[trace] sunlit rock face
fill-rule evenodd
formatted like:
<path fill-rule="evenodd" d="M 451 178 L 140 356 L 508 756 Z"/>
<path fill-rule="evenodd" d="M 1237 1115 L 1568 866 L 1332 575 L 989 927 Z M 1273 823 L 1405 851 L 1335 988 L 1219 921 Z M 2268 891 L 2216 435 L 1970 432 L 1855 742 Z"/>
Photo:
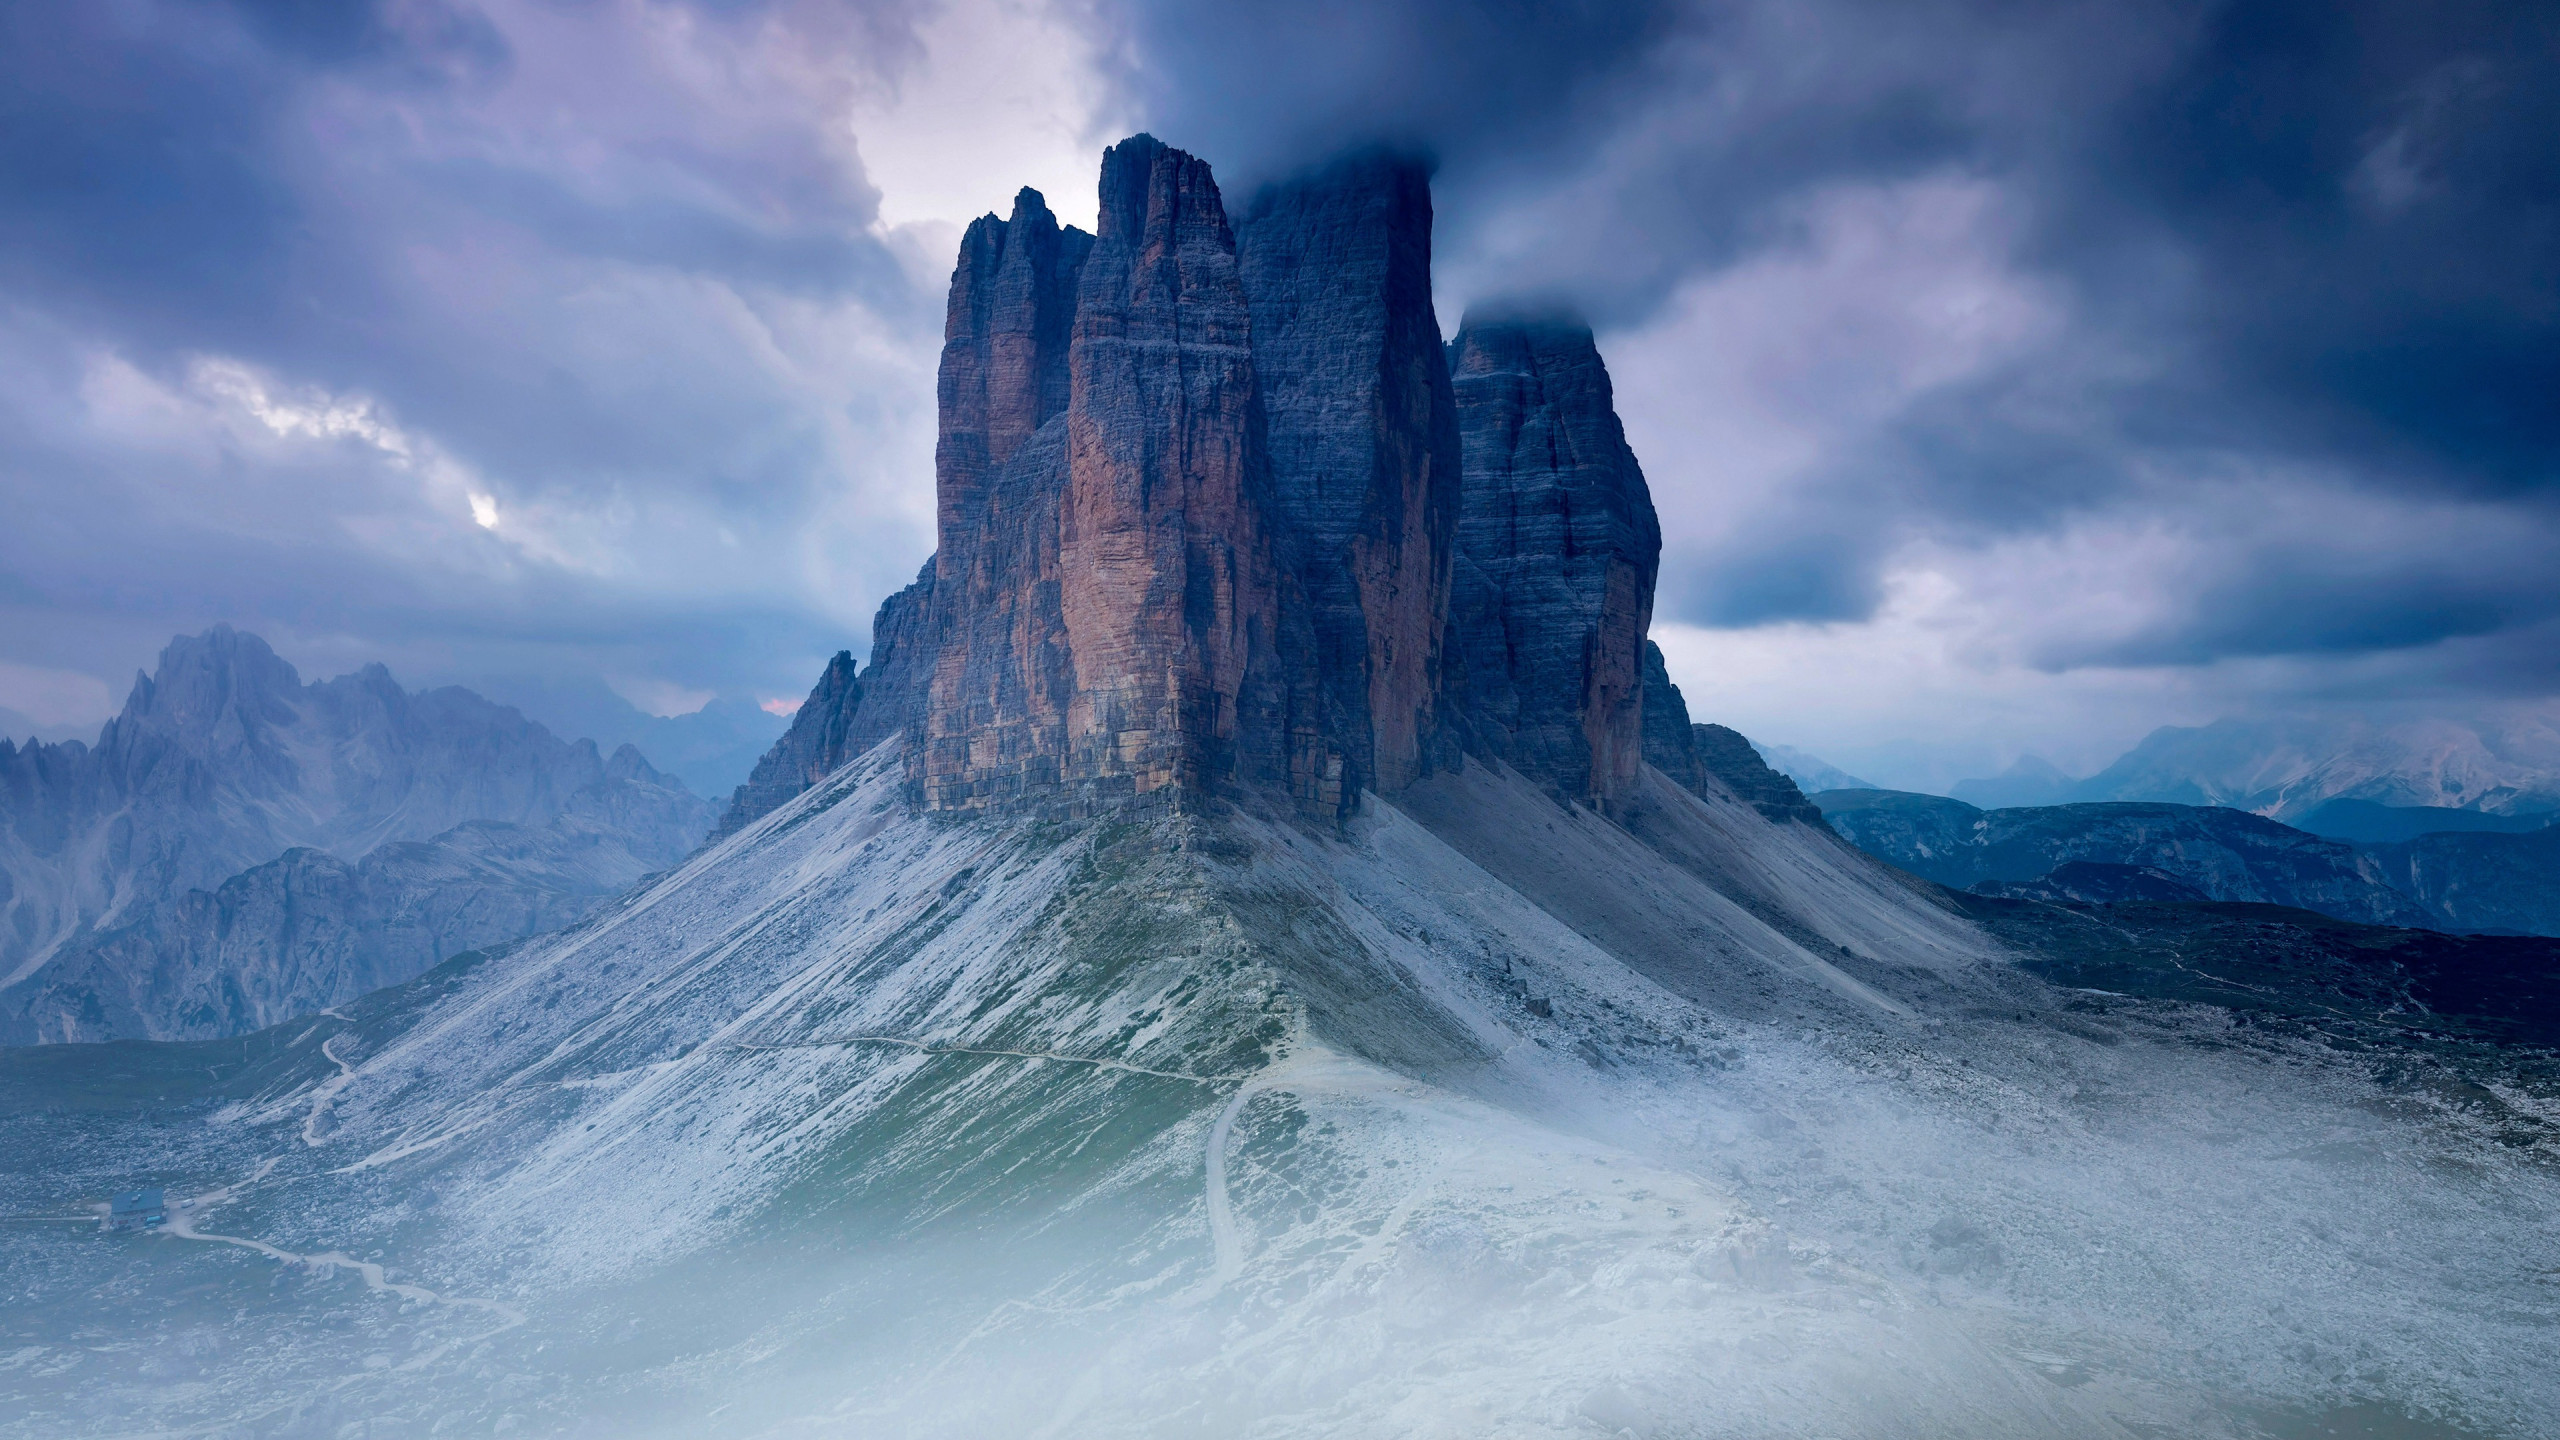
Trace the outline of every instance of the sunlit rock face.
<path fill-rule="evenodd" d="M 1062 603 L 1076 686 L 1068 721 L 1067 779 L 1099 801 L 1167 789 L 1197 794 L 1230 782 L 1286 788 L 1313 803 L 1332 779 L 1317 715 L 1312 644 L 1302 607 L 1286 605 L 1272 517 L 1273 498 L 1251 350 L 1251 325 L 1224 205 L 1207 163 L 1141 135 L 1105 153 L 1098 238 L 1080 284 L 1066 425 L 1068 490 L 1061 517 Z"/>
<path fill-rule="evenodd" d="M 1471 314 L 1450 349 L 1466 471 L 1448 630 L 1464 670 L 1458 686 L 1469 748 L 1501 758 L 1569 800 L 1611 804 L 1633 793 L 1643 760 L 1642 647 L 1650 622 L 1660 547 L 1659 526 L 1645 481 L 1614 411 L 1609 379 L 1588 327 L 1565 319 Z"/>

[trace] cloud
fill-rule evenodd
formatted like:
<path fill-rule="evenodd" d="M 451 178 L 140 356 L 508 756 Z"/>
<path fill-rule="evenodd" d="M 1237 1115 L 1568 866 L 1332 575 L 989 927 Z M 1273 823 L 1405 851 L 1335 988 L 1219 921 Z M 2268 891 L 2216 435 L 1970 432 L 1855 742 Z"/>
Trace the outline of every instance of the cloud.
<path fill-rule="evenodd" d="M 2436 497 L 2511 506 L 2518 534 L 2540 535 L 2560 456 L 2560 127 L 2560 16 L 2539 7 L 2150 3 L 2128 0 L 2055 7 L 1813 0 L 1622 7 L 1363 6 L 1357 18 L 1160 3 L 1129 7 L 1138 70 L 1160 113 L 1247 159 L 1376 128 L 1439 152 L 1443 287 L 1463 297 L 1511 287 L 1573 297 L 1600 320 L 1630 422 L 1666 510 L 1668 614 L 1718 627 L 1873 618 L 1914 545 L 1991 555 L 2010 537 L 2108 533 L 2145 518 L 2182 537 L 2199 593 L 2137 648 L 2162 665 L 2234 655 L 2406 648 L 2555 614 L 2518 546 L 2475 547 L 2470 564 L 2502 575 L 2451 577 L 2441 556 L 2330 555 L 2310 511 L 2276 506 L 2231 475 L 2318 472 L 2384 535 L 2399 504 L 2410 548 L 2437 544 Z M 2307 625 L 2271 599 L 2289 585 L 2330 617 Z M 1336 59 L 1322 68 L 1269 62 L 1319 46 Z M 2252 521 L 2279 513 L 2313 526 L 2299 533 Z"/>
<path fill-rule="evenodd" d="M 0 604 L 13 660 L 119 674 L 176 631 L 224 619 L 264 630 L 308 669 L 390 658 L 407 678 L 472 680 L 511 670 L 663 675 L 682 690 L 792 691 L 830 650 L 861 634 L 879 597 L 911 575 L 929 540 L 932 374 L 943 247 L 883 219 L 854 120 L 896 115 L 898 86 L 926 69 L 920 5 L 602 3 L 289 7 L 138 1 L 130 6 L 17 8 L 0 21 L 0 487 L 15 524 L 0 528 Z"/>
<path fill-rule="evenodd" d="M 0 661 L 0 704 L 25 726 L 44 729 L 98 726 L 113 715 L 116 701 L 106 684 L 90 674 Z M 0 732 L 24 734 L 24 729 Z"/>
<path fill-rule="evenodd" d="M 332 6 L 132 0 L 0 12 L 0 604 L 0 661 L 120 682 L 172 632 L 224 619 L 260 629 L 314 672 L 384 658 L 411 681 L 644 676 L 671 695 L 796 696 L 926 552 L 940 300 L 959 226 L 1030 182 L 1070 218 L 1087 211 L 1098 145 L 1142 125 L 1210 157 L 1232 191 L 1340 145 L 1387 138 L 1436 153 L 1442 312 L 1510 293 L 1571 300 L 1594 317 L 1665 520 L 1662 614 L 1698 667 L 1749 661 L 1771 694 L 1875 696 L 1827 713 L 1954 715 L 1969 684 L 2081 738 L 2232 705 L 2376 704 L 2412 687 L 2487 702 L 2553 692 L 2560 591 L 2548 579 L 2560 432 L 2560 13 L 2514 4 L 1708 0 L 1476 5 L 1169 0 L 402 0 Z M 1680 677 L 1766 715 L 1702 668 Z"/>

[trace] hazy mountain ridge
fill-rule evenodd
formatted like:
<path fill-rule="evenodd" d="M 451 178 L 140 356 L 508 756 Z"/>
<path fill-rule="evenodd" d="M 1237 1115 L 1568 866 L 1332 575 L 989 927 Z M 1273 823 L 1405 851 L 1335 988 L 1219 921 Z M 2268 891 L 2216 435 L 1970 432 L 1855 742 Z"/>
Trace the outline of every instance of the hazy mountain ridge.
<path fill-rule="evenodd" d="M 1766 763 L 1787 776 L 1807 795 L 1830 789 L 1868 789 L 1877 788 L 1869 782 L 1797 748 L 1754 740 L 1752 745 Z"/>
<path fill-rule="evenodd" d="M 2141 874 L 2193 889 L 2197 899 L 2284 905 L 2369 924 L 2412 925 L 2458 933 L 2560 934 L 2560 829 L 2431 833 L 2404 842 L 2359 844 L 2329 839 L 2228 807 L 2118 802 L 1982 810 L 1953 799 L 1901 791 L 1830 791 L 1814 797 L 1833 829 L 1873 855 L 1942 884 L 1983 894 L 2101 903 L 2179 899 Z"/>
<path fill-rule="evenodd" d="M 382 892 L 524 863 L 522 894 L 450 929 L 421 932 L 481 943 L 510 938 L 500 917 L 554 918 L 593 902 L 610 875 L 627 882 L 682 857 L 705 830 L 710 809 L 627 747 L 606 758 L 590 742 L 569 742 L 461 688 L 405 692 L 380 665 L 308 686 L 257 637 L 222 627 L 173 642 L 96 745 L 0 746 L 0 1016 L 13 1039 L 202 1034 L 204 1024 L 268 1024 L 279 1004 L 325 1005 L 362 979 L 382 983 L 442 957 L 360 939 L 358 917 L 402 909 Z M 294 925 L 348 927 L 350 976 L 331 981 L 305 956 L 299 978 L 230 976 L 266 998 L 205 1006 L 203 987 L 221 988 L 223 967 L 282 963 L 254 934 L 288 944 L 277 924 L 262 921 L 212 947 L 194 930 L 229 882 L 304 847 L 335 858 L 353 889 L 316 884 L 322 869 L 308 862 L 245 884 L 234 903 L 259 910 L 250 895 L 343 896 L 358 908 L 333 922 L 297 913 Z M 362 867 L 365 857 L 394 842 L 435 842 L 446 862 Z M 468 830 L 482 821 L 523 828 L 523 838 Z"/>
<path fill-rule="evenodd" d="M 1953 889 L 2036 881 L 2070 861 L 2149 868 L 2193 887 L 2208 899 L 2291 906 L 2369 924 L 2428 925 L 2436 917 L 2387 883 L 2382 865 L 2352 846 L 2312 836 L 2254 814 L 2227 808 L 2127 802 L 1982 810 L 1953 799 L 1889 791 L 1834 791 L 1813 797 L 1834 829 L 1864 850 Z"/>
<path fill-rule="evenodd" d="M 2512 708 L 2471 725 L 2441 718 L 2399 722 L 2226 718 L 2201 727 L 2162 726 L 2097 774 L 2077 780 L 2036 757 L 2025 757 L 1999 778 L 1958 782 L 1949 795 L 1988 808 L 2115 801 L 2147 801 L 2240 809 L 2296 824 L 2326 803 L 2345 800 L 2395 807 L 2443 808 L 2510 817 L 2560 811 L 2560 721 L 2538 710 Z"/>
<path fill-rule="evenodd" d="M 2455 832 L 2422 835 L 2410 841 L 2362 846 L 2378 862 L 2387 881 L 2426 907 L 2444 929 L 2560 936 L 2560 828 L 2546 828 L 2529 833 Z"/>

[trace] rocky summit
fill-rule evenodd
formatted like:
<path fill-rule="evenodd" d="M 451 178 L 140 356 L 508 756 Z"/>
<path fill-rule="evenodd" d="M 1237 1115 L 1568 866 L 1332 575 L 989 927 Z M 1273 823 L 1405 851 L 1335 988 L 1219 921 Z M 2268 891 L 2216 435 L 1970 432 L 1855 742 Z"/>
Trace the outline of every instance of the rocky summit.
<path fill-rule="evenodd" d="M 734 798 L 723 832 L 750 822 L 892 734 L 904 736 L 912 797 L 926 810 L 1085 813 L 1144 796 L 1179 806 L 1253 795 L 1339 818 L 1367 791 L 1392 794 L 1469 753 L 1506 764 L 1564 799 L 1605 805 L 1633 793 L 1644 756 L 1644 649 L 1661 540 L 1643 476 L 1614 413 L 1608 376 L 1586 325 L 1544 313 L 1473 315 L 1445 348 L 1432 298 L 1427 167 L 1390 151 L 1364 152 L 1268 185 L 1234 218 L 1206 162 L 1141 135 L 1105 153 L 1097 236 L 1060 226 L 1035 190 L 968 228 L 952 278 L 939 383 L 938 550 L 916 583 L 881 607 L 869 666 L 833 665 L 767 763 Z"/>

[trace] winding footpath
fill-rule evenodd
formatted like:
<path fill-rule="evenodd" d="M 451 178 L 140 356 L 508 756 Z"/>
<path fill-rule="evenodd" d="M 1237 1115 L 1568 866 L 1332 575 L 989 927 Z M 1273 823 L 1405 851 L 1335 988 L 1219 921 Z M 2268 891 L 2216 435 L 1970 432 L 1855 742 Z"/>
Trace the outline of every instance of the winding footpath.
<path fill-rule="evenodd" d="M 390 1280 L 382 1264 L 357 1259 L 340 1250 L 311 1253 L 296 1253 L 260 1240 L 202 1230 L 198 1223 L 211 1211 L 264 1182 L 283 1157 L 266 1158 L 249 1177 L 187 1198 L 171 1209 L 162 1233 L 187 1241 L 228 1245 L 248 1249 L 278 1260 L 317 1270 L 345 1268 L 358 1272 L 371 1292 L 393 1295 L 407 1301 L 484 1312 L 501 1322 L 481 1334 L 443 1342 L 391 1368 L 408 1372 L 431 1364 L 460 1345 L 477 1343 L 527 1323 L 524 1312 L 496 1300 L 446 1295 L 422 1286 Z M 305 1146 L 316 1148 L 329 1142 L 317 1130 L 338 1094 L 356 1077 L 358 1070 L 332 1048 L 341 1035 L 332 1035 L 321 1043 L 321 1053 L 337 1071 L 319 1083 L 298 1133 Z M 348 1018 L 332 1009 L 322 1012 L 343 1021 Z"/>
<path fill-rule="evenodd" d="M 1247 1078 L 1240 1074 L 1205 1074 L 1157 1069 L 1117 1060 L 1058 1052 L 936 1044 L 898 1037 L 865 1034 L 806 1041 L 763 1044 L 740 1041 L 712 1048 L 753 1053 L 828 1048 L 860 1044 L 877 1044 L 903 1048 L 929 1055 L 960 1055 L 1047 1060 L 1202 1084 L 1217 1084 Z"/>

